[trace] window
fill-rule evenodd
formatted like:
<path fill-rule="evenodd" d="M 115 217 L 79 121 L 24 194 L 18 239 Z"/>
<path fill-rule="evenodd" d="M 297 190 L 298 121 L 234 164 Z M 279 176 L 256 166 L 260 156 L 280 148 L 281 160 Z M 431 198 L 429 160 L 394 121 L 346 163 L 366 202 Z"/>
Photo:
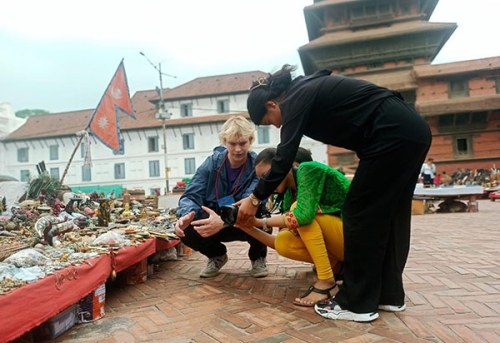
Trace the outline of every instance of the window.
<path fill-rule="evenodd" d="M 80 145 L 80 154 L 81 156 L 79 157 L 84 158 L 85 156 L 85 145 L 86 144 L 82 143 Z"/>
<path fill-rule="evenodd" d="M 472 137 L 470 136 L 463 136 L 459 137 L 454 137 L 453 144 L 453 148 L 455 157 L 471 157 L 473 154 L 472 141 Z"/>
<path fill-rule="evenodd" d="M 383 63 L 381 62 L 373 62 L 375 63 L 371 63 L 367 64 L 367 69 L 374 69 L 383 68 Z"/>
<path fill-rule="evenodd" d="M 495 86 L 496 94 L 500 94 L 500 76 L 494 76 L 496 77 L 492 77 L 485 79 L 488 81 L 493 81 L 495 82 Z"/>
<path fill-rule="evenodd" d="M 30 171 L 28 170 L 21 170 L 20 173 L 20 180 L 23 182 L 28 182 L 30 177 Z"/>
<path fill-rule="evenodd" d="M 160 188 L 150 188 L 150 195 L 159 196 L 161 195 Z"/>
<path fill-rule="evenodd" d="M 158 152 L 159 150 L 159 141 L 158 136 L 153 136 L 155 137 L 148 137 L 148 152 Z"/>
<path fill-rule="evenodd" d="M 487 124 L 488 116 L 487 112 L 474 112 L 470 113 L 462 113 L 446 115 L 442 115 L 438 117 L 438 128 L 440 132 L 451 131 L 461 131 L 469 129 L 484 129 Z"/>
<path fill-rule="evenodd" d="M 438 126 L 441 127 L 453 126 L 454 120 L 454 116 L 452 115 L 443 115 L 438 117 Z"/>
<path fill-rule="evenodd" d="M 82 182 L 86 182 L 91 181 L 91 168 L 86 168 L 82 166 Z"/>
<path fill-rule="evenodd" d="M 195 149 L 194 138 L 194 133 L 187 133 L 189 134 L 184 134 L 182 135 L 183 147 L 184 150 L 188 150 Z"/>
<path fill-rule="evenodd" d="M 154 160 L 156 161 L 149 161 L 149 176 L 152 177 L 159 177 L 160 175 L 160 165 L 158 160 Z"/>
<path fill-rule="evenodd" d="M 58 150 L 59 146 L 57 145 L 50 145 L 49 150 L 50 148 L 50 160 L 58 160 L 59 158 Z"/>
<path fill-rule="evenodd" d="M 115 179 L 125 179 L 125 163 L 117 163 L 114 165 L 114 169 Z"/>
<path fill-rule="evenodd" d="M 29 148 L 27 147 L 23 147 L 25 148 L 18 148 L 17 152 L 18 162 L 28 162 L 29 160 Z"/>
<path fill-rule="evenodd" d="M 401 11 L 403 16 L 411 15 L 412 13 L 412 9 L 411 4 L 402 4 L 401 7 Z"/>
<path fill-rule="evenodd" d="M 229 100 L 218 100 L 217 105 L 218 113 L 229 113 Z"/>
<path fill-rule="evenodd" d="M 487 123 L 487 119 L 488 117 L 487 112 L 474 112 L 476 113 L 472 113 L 472 116 L 470 122 L 472 124 L 485 124 Z"/>
<path fill-rule="evenodd" d="M 184 160 L 185 168 L 185 174 L 194 174 L 196 169 L 195 166 L 195 158 L 187 158 Z"/>
<path fill-rule="evenodd" d="M 468 80 L 459 79 L 457 80 L 450 80 L 448 84 L 448 96 L 450 99 L 455 98 L 459 98 L 468 97 L 469 95 L 469 89 Z"/>
<path fill-rule="evenodd" d="M 181 108 L 180 106 L 181 112 L 181 117 L 192 117 L 192 104 L 181 104 Z"/>
<path fill-rule="evenodd" d="M 116 155 L 124 155 L 125 153 L 124 144 L 124 140 L 125 139 L 121 138 L 119 140 L 119 147 L 120 145 L 122 149 L 121 153 L 120 151 L 117 151 L 113 150 L 113 154 Z"/>
<path fill-rule="evenodd" d="M 460 113 L 455 115 L 455 125 L 460 126 L 466 125 L 469 124 L 470 114 L 468 113 Z"/>
<path fill-rule="evenodd" d="M 390 4 L 386 1 L 379 1 L 383 3 L 378 3 L 368 2 L 364 4 L 358 6 L 351 9 L 351 21 L 354 22 L 369 21 L 373 21 L 390 18 L 392 17 L 392 9 Z"/>
<path fill-rule="evenodd" d="M 457 139 L 457 149 L 459 153 L 466 153 L 468 150 L 468 143 L 466 138 L 459 138 L 461 139 Z"/>
<path fill-rule="evenodd" d="M 265 144 L 270 143 L 270 138 L 269 129 L 271 128 L 267 127 L 259 126 L 257 130 L 258 145 L 259 144 Z"/>
<path fill-rule="evenodd" d="M 60 179 L 59 168 L 50 168 L 50 175 L 52 179 L 60 180 L 58 179 Z"/>

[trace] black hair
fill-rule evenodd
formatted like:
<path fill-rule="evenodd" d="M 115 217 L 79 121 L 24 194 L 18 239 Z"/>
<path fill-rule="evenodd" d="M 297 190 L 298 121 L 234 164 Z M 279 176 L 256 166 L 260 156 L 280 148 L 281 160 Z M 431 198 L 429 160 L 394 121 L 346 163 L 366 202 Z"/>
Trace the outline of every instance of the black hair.
<path fill-rule="evenodd" d="M 252 83 L 247 101 L 247 108 L 250 116 L 255 125 L 259 125 L 267 111 L 265 107 L 265 103 L 270 100 L 279 98 L 281 96 L 287 91 L 292 81 L 292 72 L 296 70 L 296 66 L 285 64 L 280 70 L 273 74 L 269 74 L 268 78 L 260 78 Z"/>
<path fill-rule="evenodd" d="M 255 166 L 259 165 L 258 164 L 263 162 L 270 165 L 272 160 L 276 154 L 277 150 L 276 148 L 270 147 L 272 148 L 267 148 L 263 150 L 258 154 L 254 163 Z"/>
<path fill-rule="evenodd" d="M 271 147 L 263 150 L 257 155 L 255 162 L 255 166 L 262 162 L 270 165 L 277 152 L 277 148 Z M 311 151 L 302 147 L 299 147 L 294 161 L 299 163 L 313 161 Z"/>
<path fill-rule="evenodd" d="M 312 154 L 310 150 L 302 147 L 299 147 L 296 154 L 295 159 L 294 161 L 300 164 L 304 162 L 308 162 L 313 161 Z"/>

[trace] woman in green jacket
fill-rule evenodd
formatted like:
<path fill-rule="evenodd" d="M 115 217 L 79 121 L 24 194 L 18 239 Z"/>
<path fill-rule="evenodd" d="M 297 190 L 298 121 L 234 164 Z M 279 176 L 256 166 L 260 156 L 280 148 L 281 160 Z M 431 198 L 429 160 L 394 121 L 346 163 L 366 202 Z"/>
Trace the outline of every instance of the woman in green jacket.
<path fill-rule="evenodd" d="M 344 255 L 344 244 L 342 226 L 340 215 L 341 209 L 350 184 L 349 180 L 338 171 L 324 164 L 315 161 L 302 163 L 297 167 L 293 167 L 280 185 L 276 188 L 276 192 L 285 195 L 283 202 L 283 214 L 273 215 L 269 218 L 255 219 L 252 223 L 255 227 L 240 227 L 244 231 L 268 246 L 275 249 L 281 256 L 300 261 L 314 263 L 317 271 L 318 280 L 304 295 L 294 301 L 295 305 L 312 307 L 317 301 L 327 299 L 335 293 L 336 281 L 333 273 L 341 272 Z M 258 177 L 264 176 L 271 167 L 271 162 L 276 154 L 276 148 L 266 148 L 258 155 L 255 161 L 255 170 Z M 284 228 L 275 236 L 266 233 L 256 227 L 275 227 Z"/>

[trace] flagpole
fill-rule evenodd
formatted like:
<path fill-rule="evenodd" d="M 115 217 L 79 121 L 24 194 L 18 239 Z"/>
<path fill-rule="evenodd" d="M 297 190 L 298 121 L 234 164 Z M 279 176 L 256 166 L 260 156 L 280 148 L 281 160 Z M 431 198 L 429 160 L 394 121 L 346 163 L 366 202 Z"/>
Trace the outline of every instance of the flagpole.
<path fill-rule="evenodd" d="M 62 186 L 63 184 L 63 182 L 66 175 L 69 169 L 71 163 L 78 148 L 79 148 L 82 141 L 85 135 L 81 135 L 72 153 L 65 169 L 62 176 L 60 182 Z M 86 131 L 88 128 L 88 127 L 84 130 Z"/>

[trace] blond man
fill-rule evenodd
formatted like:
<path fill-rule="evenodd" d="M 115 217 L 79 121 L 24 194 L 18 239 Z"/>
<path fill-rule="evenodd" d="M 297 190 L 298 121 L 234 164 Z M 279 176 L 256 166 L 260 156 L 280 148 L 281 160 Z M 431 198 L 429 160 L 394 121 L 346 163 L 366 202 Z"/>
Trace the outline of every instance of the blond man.
<path fill-rule="evenodd" d="M 178 221 L 175 227 L 175 231 L 185 245 L 205 255 L 208 259 L 207 266 L 200 272 L 200 277 L 207 278 L 216 276 L 228 260 L 227 248 L 222 242 L 241 241 L 247 241 L 250 246 L 248 254 L 252 267 L 250 272 L 253 277 L 263 277 L 268 275 L 266 263 L 267 247 L 259 241 L 242 231 L 226 225 L 220 216 L 219 211 L 222 206 L 232 204 L 250 195 L 258 181 L 254 168 L 256 153 L 250 150 L 251 146 L 255 139 L 255 128 L 245 117 L 235 116 L 228 119 L 223 125 L 219 134 L 221 146 L 214 149 L 214 153 L 206 159 L 196 172 L 179 201 L 177 213 Z"/>

